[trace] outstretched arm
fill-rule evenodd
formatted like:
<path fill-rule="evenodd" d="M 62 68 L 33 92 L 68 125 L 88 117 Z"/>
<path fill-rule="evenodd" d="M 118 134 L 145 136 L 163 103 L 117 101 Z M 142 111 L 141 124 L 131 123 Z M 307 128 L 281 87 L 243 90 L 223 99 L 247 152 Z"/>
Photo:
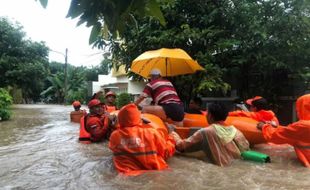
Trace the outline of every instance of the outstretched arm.
<path fill-rule="evenodd" d="M 257 126 L 257 128 L 262 130 L 263 135 L 266 140 L 266 141 L 278 144 L 286 144 L 284 143 L 290 144 L 294 146 L 298 141 L 305 131 L 300 130 L 296 129 L 299 128 L 293 125 L 295 124 L 288 125 L 287 127 L 279 126 L 276 128 L 270 124 L 266 123 L 267 124 L 261 124 Z"/>
<path fill-rule="evenodd" d="M 138 106 L 145 98 L 145 97 L 140 95 L 138 99 L 133 103 Z"/>
<path fill-rule="evenodd" d="M 197 145 L 198 145 L 202 142 L 203 138 L 201 134 L 200 130 L 198 130 L 190 137 L 186 139 L 181 139 L 180 137 L 177 133 L 173 132 L 171 134 L 176 142 L 176 149 L 181 152 L 187 151 L 191 152 L 193 151 L 197 151 Z M 199 146 L 198 147 L 199 149 Z"/>
<path fill-rule="evenodd" d="M 175 151 L 175 141 L 172 136 L 168 135 L 167 139 L 164 139 L 160 134 L 156 134 L 156 142 L 158 153 L 158 155 L 164 158 L 164 160 L 166 160 L 174 155 Z"/>

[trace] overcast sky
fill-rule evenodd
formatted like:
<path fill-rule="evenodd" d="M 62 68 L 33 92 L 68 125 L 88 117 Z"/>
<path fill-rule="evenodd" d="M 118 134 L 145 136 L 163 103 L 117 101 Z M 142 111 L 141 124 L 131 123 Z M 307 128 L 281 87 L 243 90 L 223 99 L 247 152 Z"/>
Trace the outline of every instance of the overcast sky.
<path fill-rule="evenodd" d="M 31 0 L 0 0 L 0 17 L 7 17 L 13 22 L 17 21 L 23 26 L 28 38 L 34 41 L 45 41 L 47 46 L 51 49 L 58 52 L 65 53 L 65 49 L 68 48 L 68 63 L 78 66 L 82 65 L 87 66 L 94 65 L 98 65 L 103 58 L 101 52 L 103 51 L 96 49 L 92 49 L 88 43 L 88 39 L 90 34 L 91 28 L 87 28 L 85 25 L 76 27 L 77 19 L 73 20 L 66 17 L 71 0 L 49 0 L 46 10 L 42 7 L 39 1 Z M 64 55 L 50 51 L 49 57 L 51 61 L 55 61 L 64 62 Z"/>

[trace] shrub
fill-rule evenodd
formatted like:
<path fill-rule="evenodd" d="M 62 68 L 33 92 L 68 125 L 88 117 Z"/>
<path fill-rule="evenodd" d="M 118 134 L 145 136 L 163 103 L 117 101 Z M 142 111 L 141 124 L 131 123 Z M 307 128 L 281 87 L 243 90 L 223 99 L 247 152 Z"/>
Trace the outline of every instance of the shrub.
<path fill-rule="evenodd" d="M 118 95 L 116 100 L 116 104 L 119 109 L 125 105 L 131 102 L 132 100 L 131 96 L 129 95 L 131 94 L 126 93 L 122 93 Z"/>
<path fill-rule="evenodd" d="M 11 112 L 9 110 L 10 105 L 12 105 L 12 98 L 9 94 L 8 91 L 2 88 L 0 88 L 0 118 L 1 118 L 0 120 L 8 120 L 10 118 L 11 114 Z"/>
<path fill-rule="evenodd" d="M 8 108 L 11 104 L 12 106 L 12 98 L 6 90 L 2 88 L 0 88 L 0 108 Z"/>
<path fill-rule="evenodd" d="M 2 121 L 9 120 L 11 116 L 11 112 L 9 110 L 5 109 L 0 109 L 0 121 Z"/>

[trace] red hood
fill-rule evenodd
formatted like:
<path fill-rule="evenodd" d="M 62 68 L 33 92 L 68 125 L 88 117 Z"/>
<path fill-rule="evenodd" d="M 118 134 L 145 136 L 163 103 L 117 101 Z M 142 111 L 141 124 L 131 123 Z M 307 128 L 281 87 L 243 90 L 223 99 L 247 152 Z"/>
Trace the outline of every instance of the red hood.
<path fill-rule="evenodd" d="M 305 94 L 307 95 L 304 95 L 297 99 L 296 106 L 297 115 L 300 121 L 301 120 L 310 120 L 310 94 Z"/>

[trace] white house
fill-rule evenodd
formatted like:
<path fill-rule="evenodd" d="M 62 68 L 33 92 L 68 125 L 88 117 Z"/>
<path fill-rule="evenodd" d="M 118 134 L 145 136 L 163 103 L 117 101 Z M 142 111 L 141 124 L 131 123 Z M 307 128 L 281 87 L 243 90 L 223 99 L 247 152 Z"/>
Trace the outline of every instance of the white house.
<path fill-rule="evenodd" d="M 110 83 L 115 83 L 116 81 L 116 77 L 112 77 L 111 73 L 108 75 L 98 75 L 98 81 L 92 81 L 92 94 L 93 94 L 101 90 L 104 90 L 100 87 L 102 86 Z"/>
<path fill-rule="evenodd" d="M 126 92 L 133 95 L 139 95 L 142 91 L 146 83 L 145 82 L 133 81 L 132 79 L 128 79 L 126 75 L 125 67 L 121 66 L 117 72 L 116 69 L 112 69 L 112 72 L 107 75 L 99 75 L 98 77 L 98 81 L 93 81 L 92 84 L 92 93 L 98 92 L 99 90 L 103 91 L 107 90 L 111 90 L 116 93 L 118 94 L 124 92 Z"/>

